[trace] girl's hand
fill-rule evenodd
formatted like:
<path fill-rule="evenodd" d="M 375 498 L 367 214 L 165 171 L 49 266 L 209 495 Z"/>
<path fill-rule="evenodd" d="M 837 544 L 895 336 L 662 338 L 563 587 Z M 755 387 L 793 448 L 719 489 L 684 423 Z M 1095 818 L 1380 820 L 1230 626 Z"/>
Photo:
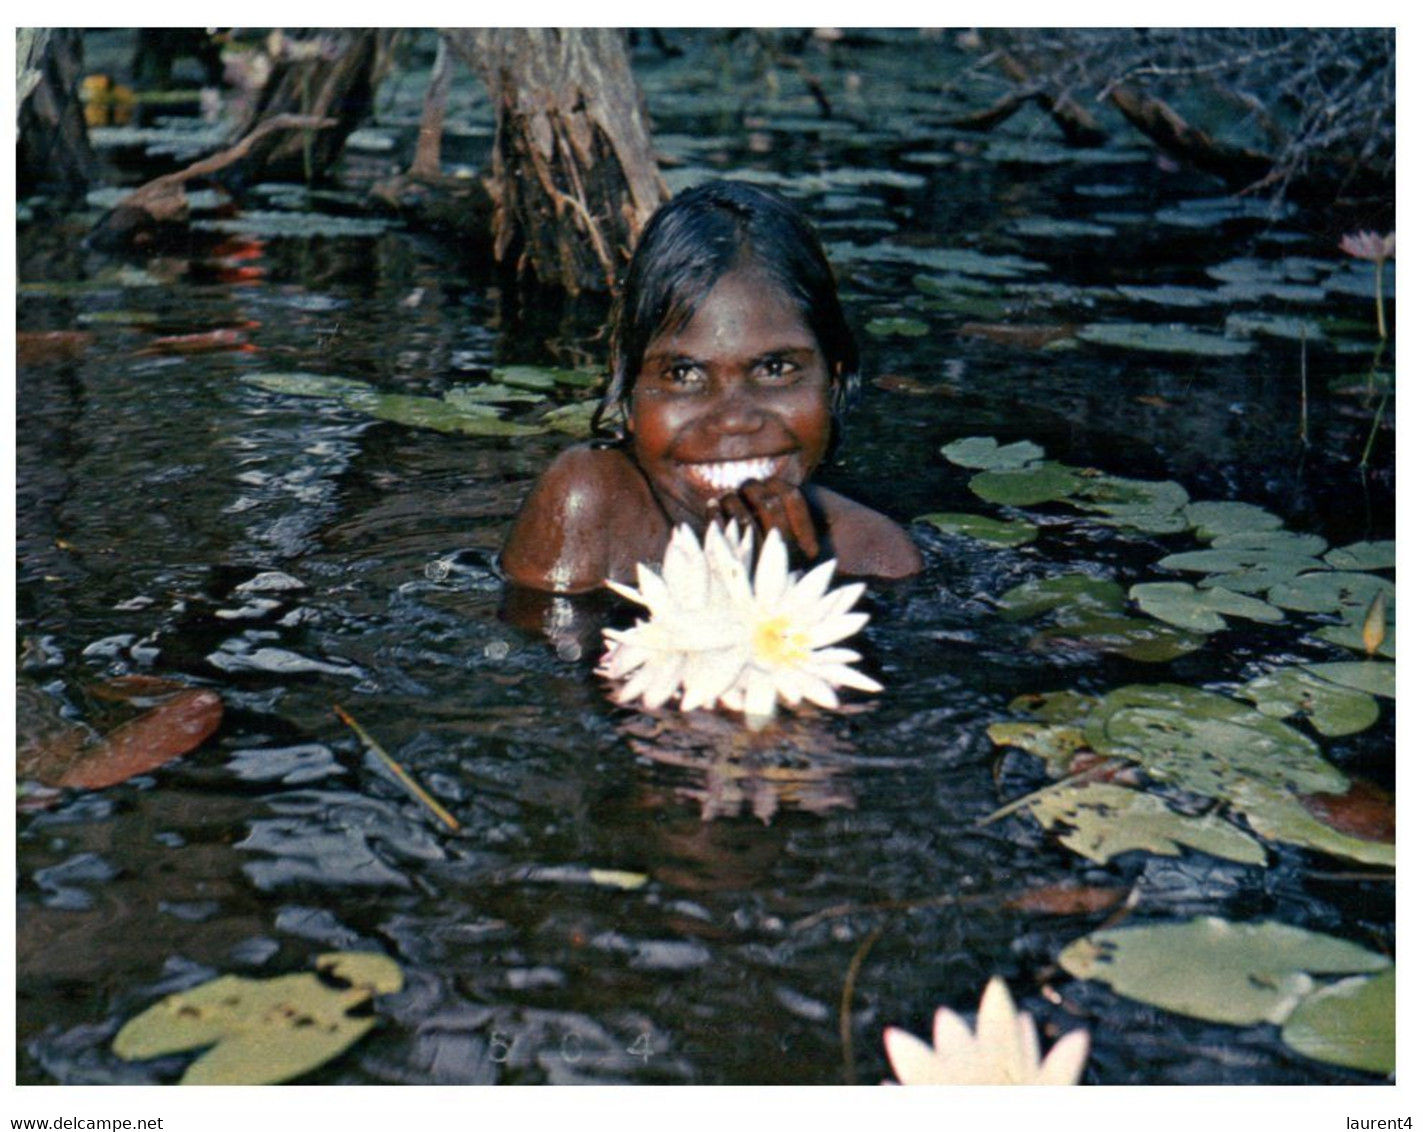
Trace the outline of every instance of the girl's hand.
<path fill-rule="evenodd" d="M 819 541 L 810 507 L 799 488 L 782 480 L 773 478 L 766 480 L 751 480 L 742 485 L 737 491 L 726 494 L 709 506 L 709 516 L 715 521 L 725 522 L 735 520 L 765 536 L 773 529 L 779 530 L 793 556 L 797 551 L 808 561 L 814 561 L 819 556 Z"/>

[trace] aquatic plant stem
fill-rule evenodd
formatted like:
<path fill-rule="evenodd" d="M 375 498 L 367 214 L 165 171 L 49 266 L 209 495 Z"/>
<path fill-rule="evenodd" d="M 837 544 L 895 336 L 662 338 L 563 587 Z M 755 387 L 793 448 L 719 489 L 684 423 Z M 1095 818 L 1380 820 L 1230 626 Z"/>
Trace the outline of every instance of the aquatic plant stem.
<path fill-rule="evenodd" d="M 1381 340 L 1387 341 L 1389 337 L 1385 317 L 1383 290 L 1384 268 L 1385 259 L 1380 257 L 1375 259 L 1375 294 L 1378 329 Z"/>
<path fill-rule="evenodd" d="M 1300 340 L 1300 427 L 1299 438 L 1302 444 L 1308 446 L 1308 407 L 1307 384 L 1307 347 L 1305 334 L 1301 331 Z"/>
<path fill-rule="evenodd" d="M 856 1085 L 858 1081 L 854 1066 L 853 1037 L 853 995 L 859 972 L 868 953 L 887 928 L 887 924 L 877 928 L 861 942 L 851 959 L 842 988 L 839 1017 L 839 1026 L 842 1048 L 844 1080 L 847 1085 Z"/>
<path fill-rule="evenodd" d="M 424 789 L 408 772 L 404 770 L 358 722 L 339 705 L 333 704 L 333 712 L 355 732 L 358 737 L 412 796 L 430 810 L 430 812 L 452 831 L 457 831 L 461 828 L 459 822 Z"/>
<path fill-rule="evenodd" d="M 1367 467 L 1381 422 L 1382 417 L 1391 393 L 1391 389 L 1385 389 L 1374 418 L 1365 448 L 1359 464 L 1361 468 Z"/>

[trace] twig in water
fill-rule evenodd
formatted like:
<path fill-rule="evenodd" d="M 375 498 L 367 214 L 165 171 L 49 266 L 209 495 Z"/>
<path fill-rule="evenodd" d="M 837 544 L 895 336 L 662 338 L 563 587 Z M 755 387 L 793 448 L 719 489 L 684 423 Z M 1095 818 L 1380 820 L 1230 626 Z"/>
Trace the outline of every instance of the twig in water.
<path fill-rule="evenodd" d="M 1308 447 L 1308 409 L 1307 386 L 1307 351 L 1305 334 L 1301 330 L 1300 341 L 1300 432 L 1299 437 L 1302 444 Z"/>
<path fill-rule="evenodd" d="M 459 822 L 424 789 L 408 772 L 404 770 L 358 722 L 339 705 L 332 705 L 337 716 L 353 730 L 359 738 L 376 756 L 406 790 L 418 801 L 428 808 L 430 812 L 452 831 L 457 831 L 461 828 Z"/>
<path fill-rule="evenodd" d="M 882 925 L 865 938 L 852 956 L 842 988 L 840 1007 L 839 1025 L 842 1049 L 845 1083 L 852 1086 L 858 1083 L 854 1067 L 852 1020 L 852 1005 L 855 986 L 859 971 L 870 950 L 884 932 L 887 925 Z"/>
<path fill-rule="evenodd" d="M 1040 798 L 1054 793 L 1085 780 L 1094 778 L 1124 764 L 1121 759 L 1111 759 L 1107 763 L 1097 764 L 1053 782 L 1046 786 L 1017 798 L 975 822 L 976 827 L 986 827 Z"/>

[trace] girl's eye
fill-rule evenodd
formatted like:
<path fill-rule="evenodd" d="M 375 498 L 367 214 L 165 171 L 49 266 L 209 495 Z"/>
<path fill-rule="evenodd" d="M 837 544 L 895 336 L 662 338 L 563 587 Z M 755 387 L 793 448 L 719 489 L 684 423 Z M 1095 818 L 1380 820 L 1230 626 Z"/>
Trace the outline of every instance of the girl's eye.
<path fill-rule="evenodd" d="M 763 361 L 759 367 L 762 378 L 772 382 L 784 382 L 790 379 L 795 373 L 798 367 L 793 363 L 785 359 L 772 357 Z"/>
<path fill-rule="evenodd" d="M 684 386 L 695 384 L 699 379 L 699 373 L 695 365 L 679 363 L 669 367 L 664 372 L 664 378 L 673 385 Z"/>

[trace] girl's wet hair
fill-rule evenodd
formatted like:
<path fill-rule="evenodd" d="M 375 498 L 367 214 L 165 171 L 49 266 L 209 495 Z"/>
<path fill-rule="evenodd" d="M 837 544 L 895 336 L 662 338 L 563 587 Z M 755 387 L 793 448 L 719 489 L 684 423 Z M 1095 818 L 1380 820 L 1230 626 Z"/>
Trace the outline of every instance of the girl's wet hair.
<path fill-rule="evenodd" d="M 713 181 L 682 192 L 655 212 L 643 233 L 630 263 L 613 321 L 610 382 L 594 419 L 595 429 L 619 438 L 623 433 L 634 385 L 649 345 L 658 335 L 679 330 L 690 320 L 717 282 L 731 270 L 748 268 L 762 273 L 792 300 L 816 338 L 830 373 L 832 409 L 838 426 L 859 390 L 859 351 L 840 304 L 833 274 L 814 229 L 789 202 L 774 192 L 744 183 Z"/>

